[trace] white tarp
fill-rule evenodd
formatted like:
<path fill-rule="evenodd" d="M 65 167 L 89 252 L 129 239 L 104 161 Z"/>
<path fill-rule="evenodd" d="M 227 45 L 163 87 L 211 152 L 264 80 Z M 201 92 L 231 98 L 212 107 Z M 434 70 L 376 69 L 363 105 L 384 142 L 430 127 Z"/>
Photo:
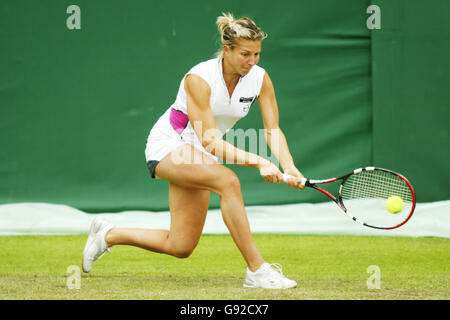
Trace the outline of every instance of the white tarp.
<path fill-rule="evenodd" d="M 363 226 L 351 220 L 333 203 L 307 204 L 294 204 L 278 206 L 255 206 L 247 207 L 247 212 L 252 232 L 257 233 L 329 234 L 399 236 L 430 236 L 450 238 L 450 200 L 437 202 L 417 204 L 415 212 L 411 219 L 403 226 L 394 230 L 377 230 Z M 87 234 L 92 220 L 97 214 L 89 214 L 68 206 L 43 203 L 0 204 L 0 235 L 35 235 L 39 234 L 54 235 Z M 129 227 L 159 229 L 170 229 L 170 212 L 130 211 L 118 213 L 100 213 L 117 227 Z M 203 232 L 205 234 L 220 234 L 229 233 L 222 219 L 220 211 L 210 209 L 208 214 Z"/>

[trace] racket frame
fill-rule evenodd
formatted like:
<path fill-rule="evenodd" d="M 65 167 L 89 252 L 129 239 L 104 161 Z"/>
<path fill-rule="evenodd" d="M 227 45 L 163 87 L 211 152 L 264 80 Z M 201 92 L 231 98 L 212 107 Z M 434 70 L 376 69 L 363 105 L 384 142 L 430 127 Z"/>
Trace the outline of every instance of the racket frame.
<path fill-rule="evenodd" d="M 309 187 L 317 190 L 323 193 L 338 205 L 343 211 L 349 217 L 356 222 L 365 226 L 377 229 L 388 230 L 395 229 L 405 224 L 411 217 L 414 212 L 416 203 L 416 199 L 414 191 L 412 186 L 410 182 L 401 174 L 391 170 L 383 168 L 371 166 L 366 167 L 358 168 L 347 174 L 336 178 L 332 178 L 323 180 L 315 180 L 304 178 L 302 178 L 302 183 L 305 187 Z M 384 172 L 392 174 L 396 176 L 405 182 L 411 192 L 412 198 L 412 206 L 409 215 L 400 223 L 394 226 L 390 227 L 380 227 L 368 224 L 358 219 L 351 214 L 347 209 L 344 204 L 342 196 L 342 191 L 346 180 L 351 176 L 358 173 L 365 171 L 373 171 L 375 170 L 384 171 Z M 326 190 L 316 185 L 319 184 L 325 184 L 335 182 L 341 180 L 338 196 L 336 197 Z M 291 176 L 283 174 L 285 181 Z"/>

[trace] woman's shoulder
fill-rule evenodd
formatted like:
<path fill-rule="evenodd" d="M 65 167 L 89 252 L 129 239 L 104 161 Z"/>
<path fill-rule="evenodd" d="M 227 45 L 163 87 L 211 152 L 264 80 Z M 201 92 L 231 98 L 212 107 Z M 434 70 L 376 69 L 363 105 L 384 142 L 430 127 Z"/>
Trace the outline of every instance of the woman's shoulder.
<path fill-rule="evenodd" d="M 215 59 L 211 59 L 202 61 L 193 66 L 190 70 L 190 71 L 197 70 L 206 70 L 211 69 L 217 66 L 218 62 L 218 60 L 216 57 Z"/>
<path fill-rule="evenodd" d="M 210 85 L 211 85 L 214 80 L 214 76 L 217 72 L 216 73 L 218 66 L 218 60 L 216 59 L 208 59 L 210 60 L 203 61 L 199 63 L 192 67 L 186 75 L 189 74 L 195 74 L 201 77 Z"/>
<path fill-rule="evenodd" d="M 260 74 L 264 75 L 266 71 L 265 70 L 264 68 L 258 65 L 254 65 L 251 70 L 250 72 L 257 75 L 262 75 Z"/>
<path fill-rule="evenodd" d="M 261 83 L 262 84 L 263 79 L 266 72 L 264 68 L 258 65 L 254 65 L 250 71 L 243 79 L 249 82 L 256 82 L 259 87 Z"/>

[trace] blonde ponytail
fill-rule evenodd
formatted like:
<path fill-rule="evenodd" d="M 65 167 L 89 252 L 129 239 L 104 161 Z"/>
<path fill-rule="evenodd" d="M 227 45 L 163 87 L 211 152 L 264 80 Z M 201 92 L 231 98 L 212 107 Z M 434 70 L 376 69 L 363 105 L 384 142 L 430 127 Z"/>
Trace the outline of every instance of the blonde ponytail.
<path fill-rule="evenodd" d="M 219 32 L 221 36 L 221 40 L 222 46 L 224 45 L 232 49 L 234 48 L 239 38 L 250 40 L 264 40 L 267 36 L 254 22 L 251 18 L 245 17 L 238 19 L 234 18 L 233 14 L 229 13 L 222 13 L 222 15 L 217 18 L 216 22 Z M 222 48 L 217 52 L 216 56 L 223 57 L 223 50 Z"/>

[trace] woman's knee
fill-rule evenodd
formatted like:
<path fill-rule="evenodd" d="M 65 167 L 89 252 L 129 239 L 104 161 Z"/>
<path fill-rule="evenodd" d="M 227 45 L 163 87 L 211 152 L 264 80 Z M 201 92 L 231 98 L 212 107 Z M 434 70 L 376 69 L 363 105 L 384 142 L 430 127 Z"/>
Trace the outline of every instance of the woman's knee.
<path fill-rule="evenodd" d="M 171 243 L 167 252 L 168 253 L 173 256 L 179 258 L 187 258 L 191 255 L 194 250 L 196 246 L 183 243 Z"/>
<path fill-rule="evenodd" d="M 241 195 L 241 186 L 240 181 L 236 174 L 230 170 L 232 172 L 229 172 L 221 177 L 220 186 L 220 196 L 232 196 Z"/>

